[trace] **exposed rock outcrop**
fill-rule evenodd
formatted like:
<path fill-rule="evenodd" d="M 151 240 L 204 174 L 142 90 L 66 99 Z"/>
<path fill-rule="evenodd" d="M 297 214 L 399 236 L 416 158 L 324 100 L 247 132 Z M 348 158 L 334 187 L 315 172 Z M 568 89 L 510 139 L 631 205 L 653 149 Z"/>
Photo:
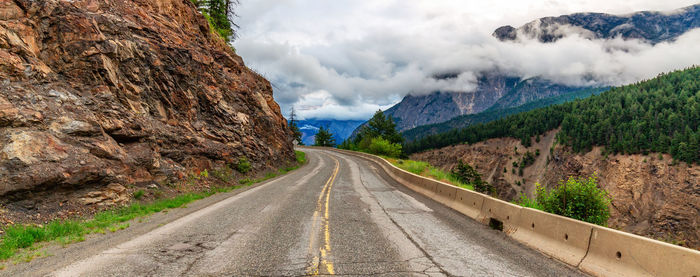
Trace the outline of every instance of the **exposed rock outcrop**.
<path fill-rule="evenodd" d="M 570 153 L 566 147 L 554 146 L 556 131 L 551 131 L 527 149 L 520 144 L 520 140 L 509 138 L 492 139 L 470 145 L 456 145 L 412 155 L 412 159 L 425 161 L 445 169 L 452 169 L 460 158 L 475 167 L 484 178 L 497 187 L 500 198 L 510 201 L 515 200 L 518 194 L 523 193 L 533 196 L 536 182 L 552 187 L 557 185 L 560 180 L 573 176 L 590 176 L 594 173 L 598 175 L 600 186 L 608 191 L 612 197 L 611 216 L 608 222 L 609 226 L 630 232 L 694 248 L 700 249 L 700 166 L 682 163 L 675 165 L 670 155 L 651 154 L 647 155 L 602 155 L 600 146 L 585 154 Z M 530 166 L 526 166 L 521 177 L 518 167 L 513 167 L 513 162 L 518 162 L 527 151 L 534 153 L 539 150 L 540 154 Z"/>
<path fill-rule="evenodd" d="M 5 199 L 22 198 L 29 192 L 59 189 L 107 188 L 85 196 L 86 203 L 122 202 L 124 185 L 181 178 L 187 170 L 208 168 L 245 157 L 259 170 L 281 165 L 294 160 L 289 130 L 273 97 L 270 82 L 246 67 L 240 57 L 209 29 L 209 24 L 189 0 L 41 0 L 0 0 L 0 193 Z"/>

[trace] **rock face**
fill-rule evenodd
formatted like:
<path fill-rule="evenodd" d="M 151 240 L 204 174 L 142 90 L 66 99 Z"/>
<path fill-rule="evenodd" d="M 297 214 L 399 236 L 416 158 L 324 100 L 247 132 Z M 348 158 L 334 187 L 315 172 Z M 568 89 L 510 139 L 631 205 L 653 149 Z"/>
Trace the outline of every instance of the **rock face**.
<path fill-rule="evenodd" d="M 103 187 L 107 190 L 87 195 L 86 202 L 122 201 L 123 186 L 141 182 L 162 181 L 184 175 L 187 170 L 208 168 L 245 157 L 259 170 L 287 163 L 293 159 L 291 135 L 273 97 L 270 82 L 246 67 L 240 57 L 220 39 L 211 33 L 208 23 L 189 0 L 88 0 L 80 1 L 58 0 L 0 0 L 0 194 L 7 198 L 28 192 L 68 188 Z"/>
<path fill-rule="evenodd" d="M 520 193 L 525 193 L 532 197 L 535 189 L 534 183 L 538 182 L 550 188 L 556 186 L 560 180 L 573 176 L 588 176 L 597 173 L 600 186 L 608 191 L 612 197 L 611 214 L 608 225 L 614 228 L 693 248 L 700 249 L 700 166 L 683 164 L 673 165 L 670 155 L 651 154 L 647 155 L 619 155 L 603 156 L 599 147 L 585 154 L 575 154 L 560 146 L 555 146 L 550 153 L 555 140 L 556 131 L 551 131 L 528 149 L 522 146 L 519 140 L 508 138 L 493 139 L 471 145 L 456 145 L 412 155 L 412 159 L 425 161 L 445 169 L 452 169 L 460 158 L 475 167 L 484 178 L 497 187 L 500 198 L 510 201 L 515 200 Z M 521 177 L 517 167 L 513 167 L 513 162 L 519 162 L 526 151 L 533 153 L 539 150 L 540 154 L 531 166 L 526 166 Z"/>
<path fill-rule="evenodd" d="M 606 39 L 618 37 L 625 39 L 641 39 L 653 44 L 674 39 L 691 29 L 700 27 L 700 4 L 669 12 L 654 12 L 646 11 L 623 15 L 614 15 L 599 13 L 579 13 L 554 17 L 545 17 L 528 23 L 519 28 L 515 28 L 511 26 L 504 26 L 497 29 L 492 35 L 502 41 L 513 41 L 522 38 L 536 39 L 542 42 L 553 42 L 568 35 L 577 34 L 585 38 L 598 39 Z"/>
<path fill-rule="evenodd" d="M 490 107 L 503 95 L 510 89 L 516 86 L 518 81 L 517 78 L 510 78 L 499 75 L 486 74 L 478 80 L 479 84 L 477 89 L 472 92 L 437 92 L 426 95 L 416 96 L 408 95 L 399 103 L 384 112 L 394 117 L 398 131 L 404 131 L 418 126 L 446 121 L 456 116 L 467 114 L 472 114 L 480 112 Z"/>

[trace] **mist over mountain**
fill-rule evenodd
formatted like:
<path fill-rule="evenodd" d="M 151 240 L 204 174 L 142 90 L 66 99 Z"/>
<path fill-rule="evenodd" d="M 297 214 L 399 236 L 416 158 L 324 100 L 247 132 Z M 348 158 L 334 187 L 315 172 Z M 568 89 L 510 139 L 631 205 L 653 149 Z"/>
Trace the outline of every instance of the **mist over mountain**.
<path fill-rule="evenodd" d="M 566 70 L 573 70 L 568 78 L 562 72 L 532 77 L 527 77 L 542 71 L 540 67 L 548 65 L 548 61 L 533 61 L 531 73 L 527 72 L 527 68 L 511 69 L 503 67 L 497 70 L 488 70 L 477 74 L 476 89 L 466 89 L 462 91 L 436 91 L 428 94 L 406 95 L 402 101 L 385 111 L 394 118 L 400 131 L 405 131 L 419 126 L 443 122 L 458 116 L 479 113 L 486 110 L 508 109 L 544 98 L 557 96 L 588 88 L 606 87 L 606 83 L 616 83 L 600 74 L 593 71 L 584 74 L 576 73 L 576 63 Z M 492 35 L 507 45 L 527 47 L 550 47 L 552 51 L 566 49 L 568 41 L 588 41 L 606 46 L 608 52 L 634 53 L 644 49 L 662 48 L 675 42 L 679 37 L 700 26 L 700 4 L 668 12 L 653 12 L 647 11 L 624 15 L 613 15 L 598 13 L 582 13 L 537 19 L 517 29 L 510 26 L 499 27 Z M 453 80 L 461 73 L 432 77 L 438 81 Z M 510 57 L 505 55 L 496 63 L 507 64 Z M 585 56 L 589 53 L 573 51 L 571 56 Z M 657 59 L 664 55 L 658 54 Z"/>

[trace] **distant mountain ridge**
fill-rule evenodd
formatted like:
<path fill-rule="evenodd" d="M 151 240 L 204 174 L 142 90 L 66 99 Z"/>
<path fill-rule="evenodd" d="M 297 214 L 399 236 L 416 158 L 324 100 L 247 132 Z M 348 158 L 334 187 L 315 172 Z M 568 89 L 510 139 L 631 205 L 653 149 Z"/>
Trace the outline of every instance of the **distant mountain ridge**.
<path fill-rule="evenodd" d="M 481 72 L 477 89 L 470 92 L 435 92 L 425 95 L 407 95 L 402 101 L 385 111 L 385 114 L 392 116 L 397 124 L 397 129 L 402 132 L 421 126 L 443 122 L 459 116 L 479 113 L 488 110 L 495 110 L 513 108 L 537 100 L 556 96 L 592 87 L 574 87 L 558 84 L 538 77 L 525 79 L 500 72 Z M 700 27 L 700 4 L 667 13 L 646 11 L 623 15 L 611 15 L 599 13 L 579 13 L 538 19 L 518 28 L 510 26 L 499 27 L 493 35 L 503 41 L 517 41 L 522 36 L 535 36 L 543 43 L 553 42 L 566 35 L 576 33 L 582 34 L 586 37 L 608 39 L 619 37 L 626 39 L 640 38 L 652 43 L 672 40 L 692 29 Z M 449 78 L 453 75 L 448 74 L 434 78 L 439 79 Z"/>
<path fill-rule="evenodd" d="M 669 12 L 644 11 L 625 15 L 615 15 L 600 13 L 577 13 L 569 15 L 563 15 L 556 17 L 546 17 L 535 20 L 517 28 L 508 25 L 497 28 L 492 35 L 502 41 L 513 41 L 525 37 L 531 39 L 537 39 L 541 42 L 546 43 L 553 42 L 568 35 L 577 34 L 587 38 L 596 39 L 608 39 L 619 37 L 626 39 L 641 39 L 653 44 L 674 39 L 691 29 L 700 27 L 700 4 L 687 7 Z"/>
<path fill-rule="evenodd" d="M 461 115 L 444 122 L 434 124 L 424 125 L 405 131 L 401 133 L 407 142 L 411 142 L 420 139 L 424 137 L 441 133 L 456 129 L 464 128 L 475 124 L 484 123 L 503 118 L 507 116 L 540 108 L 567 102 L 577 99 L 581 99 L 604 92 L 607 88 L 589 88 L 533 101 L 516 107 L 502 108 L 496 105 L 480 113 L 474 114 Z"/>
<path fill-rule="evenodd" d="M 321 119 L 309 119 L 305 120 L 298 120 L 297 124 L 302 134 L 302 142 L 306 145 L 313 145 L 315 141 L 315 136 L 320 127 L 328 128 L 334 137 L 336 144 L 339 144 L 349 137 L 355 129 L 363 123 L 363 120 L 343 120 Z"/>

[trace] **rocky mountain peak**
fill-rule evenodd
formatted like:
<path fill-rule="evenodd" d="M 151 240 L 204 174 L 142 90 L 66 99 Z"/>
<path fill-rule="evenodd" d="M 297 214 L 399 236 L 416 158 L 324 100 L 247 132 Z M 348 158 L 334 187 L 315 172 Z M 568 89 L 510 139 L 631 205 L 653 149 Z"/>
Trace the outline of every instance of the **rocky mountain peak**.
<path fill-rule="evenodd" d="M 624 15 L 613 15 L 601 13 L 578 13 L 553 17 L 546 17 L 535 20 L 517 28 L 510 26 L 504 26 L 496 29 L 492 35 L 502 41 L 515 41 L 521 38 L 536 39 L 543 43 L 553 42 L 566 36 L 576 34 L 586 38 L 595 39 L 609 39 L 619 37 L 626 39 L 640 39 L 653 44 L 674 39 L 691 29 L 700 27 L 700 4 L 699 4 L 668 12 L 643 11 Z"/>

